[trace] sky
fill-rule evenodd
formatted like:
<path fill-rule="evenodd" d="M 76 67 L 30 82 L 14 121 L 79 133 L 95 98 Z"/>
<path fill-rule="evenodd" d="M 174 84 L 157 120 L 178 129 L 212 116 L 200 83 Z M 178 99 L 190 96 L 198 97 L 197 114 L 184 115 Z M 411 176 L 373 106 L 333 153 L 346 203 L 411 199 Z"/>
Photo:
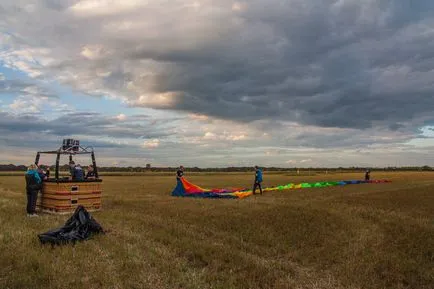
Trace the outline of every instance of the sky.
<path fill-rule="evenodd" d="M 95 147 L 98 163 L 107 166 L 179 166 L 216 167 L 239 166 L 316 167 L 360 166 L 365 167 L 434 165 L 434 0 L 253 0 L 247 1 L 129 0 L 4 0 L 0 4 L 0 163 L 29 164 L 34 160 L 36 151 L 57 149 L 65 137 L 79 139 L 83 145 Z M 42 162 L 54 162 L 48 158 Z"/>

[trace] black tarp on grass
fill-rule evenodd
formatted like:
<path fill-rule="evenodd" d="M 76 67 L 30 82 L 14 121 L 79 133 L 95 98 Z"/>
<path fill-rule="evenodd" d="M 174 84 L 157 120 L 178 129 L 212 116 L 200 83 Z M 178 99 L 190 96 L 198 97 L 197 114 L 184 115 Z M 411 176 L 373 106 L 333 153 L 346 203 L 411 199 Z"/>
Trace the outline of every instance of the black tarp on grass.
<path fill-rule="evenodd" d="M 38 235 L 40 242 L 43 244 L 49 243 L 54 245 L 58 245 L 70 243 L 74 243 L 78 241 L 86 240 L 90 238 L 95 234 L 104 233 L 104 231 L 100 224 L 90 215 L 83 206 L 78 206 L 73 215 L 68 219 L 63 227 L 43 233 Z"/>

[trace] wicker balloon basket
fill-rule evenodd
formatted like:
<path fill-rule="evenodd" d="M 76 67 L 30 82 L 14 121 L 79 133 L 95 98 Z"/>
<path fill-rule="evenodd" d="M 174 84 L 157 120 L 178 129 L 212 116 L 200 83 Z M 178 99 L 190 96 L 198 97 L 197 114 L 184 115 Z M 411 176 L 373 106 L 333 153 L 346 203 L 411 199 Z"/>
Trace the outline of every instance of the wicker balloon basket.
<path fill-rule="evenodd" d="M 86 210 L 91 211 L 101 210 L 102 180 L 99 178 L 95 155 L 93 148 L 89 146 L 85 147 L 80 145 L 80 141 L 73 139 L 64 139 L 62 146 L 55 150 L 49 151 L 38 151 L 35 160 L 35 164 L 38 165 L 40 160 L 40 155 L 55 155 L 56 157 L 54 177 L 49 174 L 49 169 L 42 172 L 46 176 L 37 204 L 39 211 L 57 214 L 68 213 L 74 212 L 78 206 L 82 205 Z M 79 171 L 73 160 L 74 157 L 80 155 L 90 155 L 92 164 L 88 166 L 88 173 L 85 177 L 82 172 L 81 176 L 74 173 Z M 69 162 L 67 166 L 70 176 L 68 177 L 61 177 L 60 172 L 60 164 L 61 156 L 69 156 Z"/>
<path fill-rule="evenodd" d="M 96 211 L 101 210 L 102 184 L 102 181 L 74 182 L 70 182 L 44 182 L 38 204 L 39 210 L 45 212 L 56 214 L 65 214 L 73 212 L 80 205 L 84 206 L 89 211 Z"/>

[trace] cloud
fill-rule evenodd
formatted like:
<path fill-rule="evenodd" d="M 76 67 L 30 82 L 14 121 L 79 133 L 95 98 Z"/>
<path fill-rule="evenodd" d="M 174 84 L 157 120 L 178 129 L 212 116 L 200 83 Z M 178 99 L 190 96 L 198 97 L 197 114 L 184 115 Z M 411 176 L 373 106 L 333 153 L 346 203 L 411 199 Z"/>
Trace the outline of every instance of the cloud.
<path fill-rule="evenodd" d="M 78 16 L 82 17 L 97 16 L 107 16 L 126 12 L 145 6 L 142 1 L 136 0 L 90 0 L 86 1 L 80 1 L 68 9 Z"/>
<path fill-rule="evenodd" d="M 206 131 L 202 139 L 204 140 L 223 141 L 230 141 L 234 142 L 246 140 L 249 139 L 247 135 L 243 133 L 230 133 L 226 131 L 223 132 L 218 134 L 214 133 L 210 131 Z"/>
<path fill-rule="evenodd" d="M 12 111 L 27 112 L 31 112 L 35 113 L 40 111 L 40 107 L 43 100 L 39 98 L 38 98 L 37 98 L 17 97 L 9 106 L 9 107 Z"/>
<path fill-rule="evenodd" d="M 216 134 L 215 134 L 211 132 L 206 132 L 203 138 L 205 139 L 212 140 L 216 140 L 217 138 Z"/>
<path fill-rule="evenodd" d="M 194 120 L 208 121 L 209 119 L 209 117 L 205 115 L 199 114 L 193 113 L 195 114 L 191 114 L 187 115 L 190 116 L 188 117 Z"/>
<path fill-rule="evenodd" d="M 122 121 L 126 120 L 127 116 L 124 114 L 120 114 L 116 116 L 116 119 L 120 120 L 118 121 Z"/>
<path fill-rule="evenodd" d="M 268 129 L 268 137 L 261 137 L 263 130 L 257 130 L 246 124 L 228 123 L 227 121 L 215 120 L 204 123 L 199 120 L 193 121 L 186 115 L 184 119 L 175 118 L 167 122 L 157 119 L 153 116 L 139 115 L 140 117 L 129 116 L 124 122 L 119 122 L 116 117 L 103 115 L 99 113 L 74 111 L 67 113 L 54 119 L 46 119 L 38 114 L 13 114 L 0 112 L 0 145 L 3 151 L 15 151 L 32 158 L 35 151 L 43 149 L 54 149 L 64 137 L 72 137 L 80 139 L 83 144 L 94 146 L 97 150 L 99 162 L 109 165 L 115 162 L 124 165 L 142 165 L 146 163 L 165 165 L 172 165 L 181 163 L 185 165 L 206 167 L 236 165 L 245 165 L 250 166 L 256 164 L 264 165 L 305 167 L 314 166 L 350 166 L 354 165 L 367 166 L 397 164 L 410 165 L 434 161 L 433 156 L 434 147 L 427 146 L 419 149 L 416 144 L 397 144 L 387 140 L 376 140 L 372 138 L 360 147 L 365 138 L 371 137 L 369 130 L 363 134 L 352 134 L 352 129 L 345 135 L 349 140 L 342 146 L 337 145 L 345 138 L 338 139 L 335 146 L 324 146 L 331 139 L 327 133 L 337 135 L 334 131 L 323 132 L 326 138 L 320 133 L 323 128 L 310 129 L 311 137 L 316 137 L 317 146 L 296 146 L 300 142 L 293 137 L 298 134 L 294 126 L 286 130 L 295 134 L 281 136 L 282 128 Z M 246 129 L 249 135 L 254 136 L 253 140 L 233 142 L 224 138 Z M 204 129 L 210 129 L 209 139 L 204 138 Z M 1 158 L 12 162 L 13 157 Z M 281 160 L 294 160 L 285 163 Z M 155 120 L 155 125 L 148 125 Z M 22 160 L 15 157 L 15 162 Z M 300 131 L 304 126 L 299 126 Z"/>
<path fill-rule="evenodd" d="M 85 45 L 82 49 L 82 50 L 80 54 L 84 57 L 90 60 L 97 60 L 109 55 L 109 52 L 104 49 L 105 48 L 99 45 Z"/>
<path fill-rule="evenodd" d="M 15 98 L 12 103 L 8 105 L 9 112 L 21 114 L 26 113 L 41 113 L 48 110 L 52 112 L 59 111 L 69 111 L 69 106 L 61 102 L 57 99 L 38 95 L 28 94 L 26 95 L 20 95 Z"/>
<path fill-rule="evenodd" d="M 105 116 L 98 113 L 86 112 L 73 112 L 65 113 L 54 119 L 46 119 L 39 115 L 25 114 L 13 114 L 5 112 L 0 112 L 0 129 L 10 133 L 39 133 L 42 135 L 48 135 L 55 136 L 59 138 L 69 136 L 80 135 L 88 138 L 111 139 L 127 140 L 131 139 L 137 142 L 141 139 L 160 137 L 170 135 L 171 131 L 167 125 L 162 133 L 159 129 L 145 124 L 140 124 L 133 122 L 120 122 L 115 118 L 109 116 Z"/>
<path fill-rule="evenodd" d="M 169 108 L 173 107 L 174 104 L 181 95 L 182 93 L 174 91 L 167 91 L 169 92 L 140 95 L 138 98 L 133 101 L 127 101 L 127 103 L 131 106 L 142 106 L 146 107 L 147 106 L 155 108 Z"/>
<path fill-rule="evenodd" d="M 4 94 L 10 97 L 14 97 L 12 101 L 8 104 L 0 107 L 0 111 L 3 110 L 13 113 L 19 114 L 26 113 L 42 113 L 45 111 L 55 112 L 62 111 L 66 111 L 70 109 L 69 106 L 61 102 L 57 96 L 49 89 L 42 85 L 37 81 L 27 81 L 19 79 L 7 78 L 2 73 L 0 76 L 0 94 Z"/>
<path fill-rule="evenodd" d="M 159 147 L 160 145 L 160 141 L 157 139 L 151 139 L 153 140 L 148 140 L 144 142 L 144 147 L 149 149 L 153 149 Z"/>
<path fill-rule="evenodd" d="M 189 157 L 192 161 L 201 153 L 211 164 L 231 157 L 238 159 L 260 155 L 278 163 L 285 159 L 320 161 L 301 149 L 323 150 L 330 154 L 322 158 L 331 163 L 338 163 L 337 156 L 347 160 L 364 161 L 357 153 L 360 149 L 378 154 L 369 161 L 383 161 L 384 147 L 412 148 L 408 141 L 421 136 L 420 127 L 432 124 L 434 62 L 433 19 L 434 1 L 425 1 L 409 4 L 404 1 L 316 1 L 312 0 L 190 1 L 165 2 L 74 0 L 61 1 L 43 0 L 31 2 L 18 0 L 2 3 L 0 14 L 0 62 L 2 66 L 25 73 L 34 80 L 30 81 L 10 80 L 0 74 L 0 93 L 14 95 L 14 101 L 6 104 L 8 113 L 1 116 L 3 133 L 36 132 L 54 137 L 72 134 L 97 137 L 105 140 L 118 138 L 119 145 L 134 144 L 143 149 L 145 143 L 157 139 L 165 147 L 173 144 L 173 150 L 196 147 Z M 90 96 L 102 96 L 122 102 L 122 113 L 73 114 L 70 107 L 63 107 L 61 112 L 51 115 L 62 102 L 53 99 L 56 94 L 37 83 L 53 82 Z M 129 109 L 158 109 L 163 117 L 130 114 Z"/>
<path fill-rule="evenodd" d="M 230 135 L 226 138 L 229 140 L 236 141 L 244 140 L 248 138 L 247 137 L 245 134 L 240 134 L 238 135 Z"/>
<path fill-rule="evenodd" d="M 235 11 L 242 11 L 246 10 L 248 6 L 247 7 L 247 3 L 243 2 L 237 2 L 239 1 L 232 3 L 232 10 Z"/>
<path fill-rule="evenodd" d="M 31 66 L 51 53 L 60 59 L 54 64 L 44 65 L 37 73 L 58 75 L 63 81 L 91 94 L 108 94 L 122 98 L 131 106 L 173 109 L 238 121 L 251 121 L 261 119 L 274 119 L 326 127 L 367 128 L 380 124 L 394 128 L 397 122 L 408 122 L 412 125 L 420 125 L 419 117 L 430 115 L 433 71 L 428 69 L 432 48 L 430 33 L 433 23 L 426 12 L 434 5 L 429 3 L 409 6 L 395 2 L 367 1 L 363 2 L 349 1 L 330 2 L 304 1 L 281 2 L 276 0 L 267 2 L 267 9 L 262 1 L 239 2 L 223 1 L 218 3 L 182 1 L 165 6 L 149 3 L 145 5 L 137 1 L 81 1 L 55 13 L 42 4 L 35 8 L 38 13 L 65 18 L 59 24 L 59 31 L 67 30 L 70 39 L 66 44 L 70 49 L 59 49 L 54 40 L 59 37 L 57 30 L 47 34 L 43 39 L 49 47 L 30 46 L 9 54 L 24 71 L 35 72 Z M 23 35 L 45 27 L 42 23 L 34 23 L 32 30 L 15 24 L 16 31 Z M 84 16 L 92 26 L 77 30 L 80 34 L 67 28 L 74 24 L 80 26 Z M 179 25 L 167 24 L 161 14 L 171 15 Z"/>
<path fill-rule="evenodd" d="M 34 81 L 29 81 L 17 79 L 6 78 L 4 74 L 0 74 L 0 93 L 11 94 L 25 96 L 45 97 L 48 98 L 58 98 L 53 92 L 46 88 L 42 85 Z"/>

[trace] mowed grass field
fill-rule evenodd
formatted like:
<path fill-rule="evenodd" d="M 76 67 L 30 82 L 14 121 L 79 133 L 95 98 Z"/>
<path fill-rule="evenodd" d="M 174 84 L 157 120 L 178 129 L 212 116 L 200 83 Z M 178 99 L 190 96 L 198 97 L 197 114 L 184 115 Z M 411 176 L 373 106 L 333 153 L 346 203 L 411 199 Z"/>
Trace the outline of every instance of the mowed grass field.
<path fill-rule="evenodd" d="M 42 215 L 38 218 L 27 218 L 25 212 L 24 178 L 20 176 L 0 176 L 0 288 L 248 288 L 434 288 L 434 173 L 374 173 L 372 178 L 388 178 L 394 182 L 386 184 L 365 184 L 336 187 L 290 190 L 271 192 L 241 200 L 194 199 L 170 197 L 170 193 L 176 184 L 174 176 L 104 176 L 103 210 L 91 214 L 109 233 L 78 244 L 55 247 L 40 244 L 36 234 L 61 226 L 69 216 Z M 187 179 L 203 187 L 251 186 L 252 174 L 187 175 Z M 334 174 L 297 177 L 283 174 L 270 174 L 264 173 L 265 185 L 270 185 L 327 180 L 360 179 L 364 174 Z"/>

